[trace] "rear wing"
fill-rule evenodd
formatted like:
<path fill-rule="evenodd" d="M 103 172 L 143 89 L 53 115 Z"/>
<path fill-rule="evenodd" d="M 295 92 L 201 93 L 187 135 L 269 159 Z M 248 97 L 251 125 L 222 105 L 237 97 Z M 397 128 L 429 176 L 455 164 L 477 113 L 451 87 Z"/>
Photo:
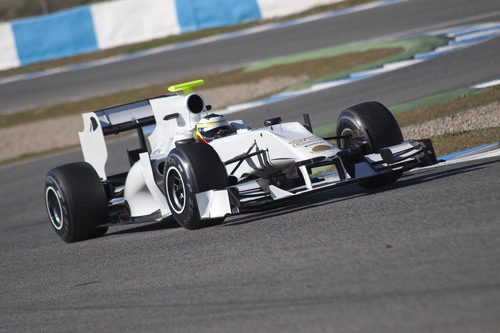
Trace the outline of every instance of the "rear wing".
<path fill-rule="evenodd" d="M 78 133 L 83 154 L 84 160 L 92 165 L 98 174 L 103 180 L 107 179 L 105 168 L 108 156 L 107 148 L 103 137 L 131 130 L 137 130 L 140 145 L 139 149 L 128 151 L 129 159 L 131 166 L 136 162 L 140 153 L 149 151 L 142 128 L 146 126 L 155 125 L 155 129 L 149 137 L 149 142 L 153 150 L 170 149 L 170 144 L 178 133 L 190 133 L 201 117 L 200 113 L 207 110 L 203 97 L 196 93 L 182 94 L 173 93 L 157 97 L 101 110 L 82 114 L 84 129 Z M 181 85 L 172 87 L 172 90 L 179 88 L 188 89 L 187 86 L 199 85 L 198 80 Z"/>
<path fill-rule="evenodd" d="M 138 127 L 146 126 L 155 124 L 155 120 L 152 107 L 151 106 L 149 100 L 145 100 L 122 105 L 94 112 L 99 122 L 105 136 L 115 134 L 134 129 Z"/>
<path fill-rule="evenodd" d="M 154 113 L 149 100 L 140 101 L 92 112 L 82 114 L 84 125 L 83 130 L 78 133 L 83 154 L 84 160 L 90 163 L 103 180 L 107 179 L 105 168 L 108 156 L 107 148 L 105 143 L 104 136 L 115 134 L 131 130 L 137 130 L 142 151 L 147 151 L 147 147 L 142 129 L 142 127 L 156 124 Z"/>

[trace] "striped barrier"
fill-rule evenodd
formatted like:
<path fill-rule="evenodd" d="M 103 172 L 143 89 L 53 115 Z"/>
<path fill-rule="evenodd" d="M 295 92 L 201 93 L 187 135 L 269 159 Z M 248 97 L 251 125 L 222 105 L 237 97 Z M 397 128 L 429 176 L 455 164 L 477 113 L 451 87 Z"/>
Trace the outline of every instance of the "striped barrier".
<path fill-rule="evenodd" d="M 232 25 L 244 22 L 259 20 L 262 16 L 256 0 L 213 0 L 209 1 L 203 0 L 177 0 L 176 5 L 178 21 L 182 32 L 187 32 L 216 27 Z"/>
<path fill-rule="evenodd" d="M 18 55 L 14 34 L 10 23 L 1 23 L 0 26 L 0 69 L 5 69 L 20 66 L 20 61 Z"/>
<path fill-rule="evenodd" d="M 97 44 L 92 18 L 89 5 L 65 11 L 44 16 L 13 21 L 11 25 L 13 32 L 19 60 L 21 66 L 27 64 L 51 59 L 58 58 L 96 50 Z"/>
<path fill-rule="evenodd" d="M 168 36 L 203 29 L 225 26 L 297 13 L 316 6 L 334 3 L 344 0 L 314 0 L 300 1 L 278 0 L 114 0 L 75 8 L 37 17 L 15 20 L 8 23 L 0 23 L 0 70 L 17 67 L 33 63 L 65 57 Z"/>

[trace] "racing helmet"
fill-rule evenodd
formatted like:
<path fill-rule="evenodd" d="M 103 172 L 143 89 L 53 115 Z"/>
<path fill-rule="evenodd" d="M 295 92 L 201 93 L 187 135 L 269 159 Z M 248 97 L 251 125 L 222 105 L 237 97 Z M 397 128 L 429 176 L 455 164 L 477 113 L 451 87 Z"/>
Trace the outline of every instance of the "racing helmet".
<path fill-rule="evenodd" d="M 199 142 L 203 142 L 208 143 L 215 139 L 226 136 L 233 133 L 235 131 L 226 120 L 224 116 L 216 114 L 211 114 L 201 118 L 199 122 L 197 123 L 194 131 L 194 135 L 195 139 Z"/>

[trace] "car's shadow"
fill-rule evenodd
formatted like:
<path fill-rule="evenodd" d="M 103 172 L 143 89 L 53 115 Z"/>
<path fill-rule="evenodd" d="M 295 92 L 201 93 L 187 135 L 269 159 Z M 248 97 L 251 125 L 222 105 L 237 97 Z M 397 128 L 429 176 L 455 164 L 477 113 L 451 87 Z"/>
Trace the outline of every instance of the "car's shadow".
<path fill-rule="evenodd" d="M 311 194 L 302 196 L 298 199 L 293 197 L 287 200 L 283 200 L 276 203 L 272 203 L 243 213 L 218 224 L 209 225 L 206 227 L 224 227 L 235 226 L 249 223 L 272 217 L 290 214 L 298 211 L 342 201 L 354 199 L 363 196 L 390 191 L 453 176 L 483 169 L 487 165 L 499 162 L 499 159 L 494 161 L 480 162 L 465 166 L 451 166 L 444 170 L 440 168 L 434 168 L 407 174 L 397 181 L 389 185 L 373 190 L 367 190 L 355 184 L 345 186 Z M 180 226 L 171 218 L 161 222 L 145 224 L 135 227 L 108 233 L 107 235 L 114 235 L 170 229 L 178 228 Z"/>
<path fill-rule="evenodd" d="M 147 232 L 160 230 L 173 229 L 181 227 L 177 223 L 173 218 L 168 218 L 160 222 L 146 223 L 140 225 L 117 231 L 113 232 L 108 232 L 105 236 L 124 234 L 143 232 Z M 132 224 L 128 225 L 132 227 Z"/>
<path fill-rule="evenodd" d="M 500 161 L 496 160 L 495 161 L 481 162 L 466 166 L 459 166 L 444 170 L 437 168 L 422 170 L 422 174 L 407 174 L 397 181 L 389 185 L 377 189 L 367 190 L 358 185 L 354 184 L 317 193 L 303 196 L 298 200 L 291 199 L 287 201 L 280 201 L 279 203 L 271 204 L 253 212 L 229 220 L 222 224 L 222 226 L 234 226 L 249 223 L 267 218 L 284 215 L 311 208 L 357 198 L 362 196 L 385 192 L 407 187 L 453 176 L 483 169 L 487 165 L 495 163 Z"/>

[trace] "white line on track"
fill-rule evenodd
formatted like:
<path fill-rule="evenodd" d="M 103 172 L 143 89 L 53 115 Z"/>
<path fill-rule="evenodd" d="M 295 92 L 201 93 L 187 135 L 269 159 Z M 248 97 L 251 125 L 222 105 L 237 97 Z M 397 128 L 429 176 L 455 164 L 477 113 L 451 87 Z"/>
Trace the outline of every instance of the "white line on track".
<path fill-rule="evenodd" d="M 485 88 L 492 87 L 498 85 L 500 85 L 500 79 L 495 79 L 490 81 L 478 84 L 475 85 L 470 88 L 477 88 L 477 89 L 481 88 Z"/>

